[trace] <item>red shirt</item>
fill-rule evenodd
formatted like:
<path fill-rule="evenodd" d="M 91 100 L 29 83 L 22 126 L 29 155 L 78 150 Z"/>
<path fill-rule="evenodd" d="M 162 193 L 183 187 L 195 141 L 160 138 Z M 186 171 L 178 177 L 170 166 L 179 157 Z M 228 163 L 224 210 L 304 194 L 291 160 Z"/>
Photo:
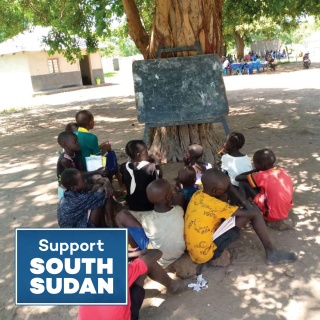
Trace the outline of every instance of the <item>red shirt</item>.
<path fill-rule="evenodd" d="M 291 179 L 284 169 L 280 168 L 271 168 L 271 169 L 254 173 L 247 176 L 250 185 L 255 188 L 256 187 L 260 188 L 260 193 L 254 197 L 254 202 L 264 214 L 264 219 L 270 221 L 276 221 L 286 219 L 293 204 L 292 198 L 293 196 L 293 188 Z"/>
<path fill-rule="evenodd" d="M 130 320 L 131 316 L 130 308 L 131 306 L 130 294 L 130 290 L 128 290 L 128 305 L 118 306 L 79 306 L 78 320 Z M 128 287 L 130 288 L 131 286 L 139 276 L 147 272 L 148 269 L 147 266 L 143 260 L 138 258 L 136 259 L 128 265 Z"/>

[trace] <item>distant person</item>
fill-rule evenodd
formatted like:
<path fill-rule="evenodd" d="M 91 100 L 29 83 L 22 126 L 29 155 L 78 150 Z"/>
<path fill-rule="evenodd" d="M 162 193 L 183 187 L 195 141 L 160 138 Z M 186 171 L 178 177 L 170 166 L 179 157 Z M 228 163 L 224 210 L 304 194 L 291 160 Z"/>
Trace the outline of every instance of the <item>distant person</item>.
<path fill-rule="evenodd" d="M 264 219 L 269 222 L 274 222 L 288 219 L 289 212 L 293 205 L 293 188 L 292 181 L 285 169 L 274 166 L 276 158 L 272 150 L 267 148 L 258 150 L 254 155 L 253 160 L 255 169 L 251 171 L 242 173 L 236 177 L 236 181 L 240 182 L 240 190 L 242 194 L 246 193 L 251 195 L 255 204 L 259 207 L 263 214 Z M 290 224 L 292 228 L 292 223 L 290 220 Z"/>

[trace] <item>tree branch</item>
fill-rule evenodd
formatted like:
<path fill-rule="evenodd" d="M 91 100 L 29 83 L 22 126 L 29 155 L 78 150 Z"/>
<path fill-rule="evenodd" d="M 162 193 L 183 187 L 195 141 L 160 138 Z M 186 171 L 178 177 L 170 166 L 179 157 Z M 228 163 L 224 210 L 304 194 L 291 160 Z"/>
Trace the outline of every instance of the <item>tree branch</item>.
<path fill-rule="evenodd" d="M 140 16 L 135 0 L 122 0 L 125 12 L 127 17 L 129 30 L 129 34 L 131 38 L 134 42 L 141 53 L 145 56 L 147 48 L 149 44 L 149 36 L 146 31 L 142 24 Z"/>

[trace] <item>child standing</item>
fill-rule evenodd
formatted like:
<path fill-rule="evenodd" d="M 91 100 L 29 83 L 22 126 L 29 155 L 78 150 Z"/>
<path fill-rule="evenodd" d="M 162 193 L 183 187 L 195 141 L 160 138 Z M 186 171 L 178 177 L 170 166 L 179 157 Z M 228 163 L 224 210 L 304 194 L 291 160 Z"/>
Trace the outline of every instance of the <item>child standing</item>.
<path fill-rule="evenodd" d="M 160 169 L 155 163 L 151 163 L 146 144 L 141 140 L 130 140 L 125 147 L 126 154 L 131 158 L 131 161 L 126 163 L 121 164 L 120 169 L 122 180 L 125 185 L 127 190 L 126 201 L 130 211 L 135 218 L 141 223 L 141 215 L 148 214 L 154 209 L 154 204 L 148 200 L 146 190 L 148 185 L 153 181 L 159 178 L 160 174 Z"/>
<path fill-rule="evenodd" d="M 187 151 L 184 156 L 184 162 L 186 166 L 190 165 L 195 169 L 196 173 L 196 185 L 201 185 L 201 177 L 204 172 L 208 169 L 212 168 L 212 164 L 200 160 L 203 154 L 203 148 L 201 145 L 197 144 L 190 144 L 188 147 Z"/>
<path fill-rule="evenodd" d="M 289 211 L 293 204 L 293 191 L 292 180 L 284 169 L 279 167 L 274 166 L 276 158 L 272 150 L 266 148 L 257 151 L 253 156 L 253 160 L 255 169 L 241 174 L 236 177 L 237 182 L 243 182 L 240 186 L 240 191 L 250 193 L 255 204 L 259 207 L 263 214 L 264 219 L 269 222 L 281 221 L 288 218 Z"/>

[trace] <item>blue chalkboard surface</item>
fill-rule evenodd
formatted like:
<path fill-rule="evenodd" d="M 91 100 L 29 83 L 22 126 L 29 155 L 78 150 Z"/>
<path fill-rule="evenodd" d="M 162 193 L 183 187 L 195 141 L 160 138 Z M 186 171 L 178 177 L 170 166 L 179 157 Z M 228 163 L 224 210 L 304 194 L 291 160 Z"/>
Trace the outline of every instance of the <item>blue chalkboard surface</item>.
<path fill-rule="evenodd" d="M 167 126 L 199 123 L 218 122 L 223 122 L 226 132 L 229 130 L 224 117 L 228 114 L 229 110 L 224 83 L 222 75 L 220 59 L 217 55 L 194 55 L 196 56 L 179 57 L 164 59 L 133 61 L 133 70 L 134 84 L 138 121 L 142 123 L 146 123 L 146 127 Z"/>

